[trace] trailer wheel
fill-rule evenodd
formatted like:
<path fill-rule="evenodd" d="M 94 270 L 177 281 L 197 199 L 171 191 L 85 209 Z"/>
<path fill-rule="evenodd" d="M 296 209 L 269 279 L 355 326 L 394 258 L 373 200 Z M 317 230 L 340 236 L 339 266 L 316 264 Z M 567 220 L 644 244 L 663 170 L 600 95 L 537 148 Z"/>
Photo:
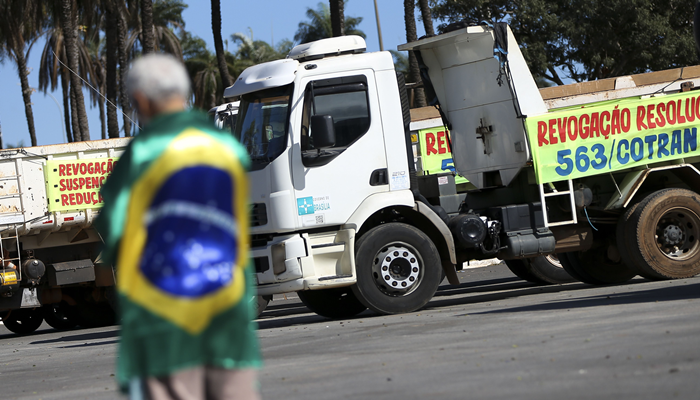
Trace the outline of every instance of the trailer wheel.
<path fill-rule="evenodd" d="M 8 330 L 20 335 L 25 335 L 33 332 L 40 327 L 43 321 L 43 318 L 39 309 L 17 309 L 10 312 L 7 318 L 3 318 L 3 323 Z"/>
<path fill-rule="evenodd" d="M 626 282 L 638 274 L 621 260 L 612 260 L 608 255 L 608 251 L 603 248 L 597 248 L 582 252 L 559 253 L 559 258 L 563 267 L 569 274 L 582 282 L 595 285 L 618 284 Z"/>
<path fill-rule="evenodd" d="M 94 303 L 82 301 L 78 301 L 78 305 L 70 307 L 64 311 L 66 316 L 71 322 L 84 328 L 94 328 L 112 325 L 116 323 L 116 314 L 110 305 L 106 302 Z"/>
<path fill-rule="evenodd" d="M 356 244 L 356 261 L 357 283 L 351 287 L 357 298 L 369 308 L 381 314 L 391 314 L 412 312 L 426 305 L 433 297 L 441 280 L 441 265 L 439 253 L 429 237 L 415 227 L 401 223 L 387 223 L 374 228 L 361 237 Z"/>
<path fill-rule="evenodd" d="M 348 318 L 357 315 L 368 308 L 358 300 L 350 287 L 342 287 L 329 289 L 301 291 L 297 292 L 302 302 L 312 311 L 319 315 L 333 319 L 337 319 Z"/>
<path fill-rule="evenodd" d="M 53 328 L 60 331 L 74 328 L 77 324 L 68 317 L 69 313 L 68 308 L 72 307 L 65 302 L 60 303 L 44 305 L 41 309 L 44 320 Z"/>
<path fill-rule="evenodd" d="M 517 276 L 522 279 L 533 283 L 544 284 L 561 284 L 573 282 L 576 280 L 563 268 L 561 262 L 556 254 L 551 254 L 546 256 L 542 256 L 526 259 L 505 260 L 506 264 L 511 271 Z"/>
<path fill-rule="evenodd" d="M 627 252 L 622 255 L 628 258 L 628 262 L 636 268 L 639 274 L 649 279 L 675 279 L 691 277 L 700 273 L 700 194 L 684 189 L 664 189 L 653 193 L 645 198 L 631 215 L 622 231 L 623 239 L 627 245 Z"/>

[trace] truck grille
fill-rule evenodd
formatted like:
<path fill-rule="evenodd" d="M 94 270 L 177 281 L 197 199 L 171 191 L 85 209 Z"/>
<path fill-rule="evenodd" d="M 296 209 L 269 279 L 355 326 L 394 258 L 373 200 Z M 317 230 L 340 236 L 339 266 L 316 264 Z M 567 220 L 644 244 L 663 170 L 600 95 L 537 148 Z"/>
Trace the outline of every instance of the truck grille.
<path fill-rule="evenodd" d="M 251 210 L 251 226 L 256 227 L 254 226 L 259 226 L 266 225 L 268 221 L 267 218 L 266 207 L 266 203 L 253 203 Z"/>

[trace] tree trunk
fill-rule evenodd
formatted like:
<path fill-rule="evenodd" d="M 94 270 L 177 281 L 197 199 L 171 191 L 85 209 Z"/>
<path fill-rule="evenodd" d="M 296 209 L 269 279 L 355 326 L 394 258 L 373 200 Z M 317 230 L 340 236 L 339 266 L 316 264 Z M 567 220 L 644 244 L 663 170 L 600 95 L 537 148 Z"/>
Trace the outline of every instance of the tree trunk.
<path fill-rule="evenodd" d="M 126 37 L 127 33 L 127 27 L 125 17 L 119 10 L 115 10 L 117 19 L 117 41 L 118 51 L 119 73 L 119 98 L 123 116 L 123 129 L 126 137 L 130 136 L 131 130 L 131 122 L 128 116 L 132 113 L 130 101 L 127 94 L 125 85 L 126 73 L 128 69 L 128 56 L 127 41 Z"/>
<path fill-rule="evenodd" d="M 17 64 L 20 80 L 23 99 L 25 106 L 25 111 L 31 142 L 31 146 L 37 146 L 37 142 L 31 100 L 32 88 L 29 86 L 26 59 L 22 49 L 13 51 L 17 62 Z"/>
<path fill-rule="evenodd" d="M 406 35 L 407 42 L 413 42 L 417 40 L 417 35 L 414 9 L 415 5 L 414 0 L 404 0 Z M 413 51 L 409 51 L 409 81 L 412 82 L 417 83 L 421 82 L 419 65 Z M 414 89 L 415 95 L 415 103 L 411 106 L 420 107 L 425 107 L 427 104 L 424 92 L 422 88 Z"/>
<path fill-rule="evenodd" d="M 332 37 L 344 36 L 344 0 L 330 0 L 330 15 L 332 31 Z"/>
<path fill-rule="evenodd" d="M 77 102 L 75 99 L 75 91 L 72 86 L 74 85 L 70 81 L 70 85 L 69 92 L 70 96 L 71 122 L 73 135 L 72 136 L 72 141 L 75 142 L 81 141 L 81 134 L 80 127 L 77 110 Z"/>
<path fill-rule="evenodd" d="M 61 66 L 61 73 L 62 95 L 63 99 L 64 119 L 65 126 L 66 132 L 66 141 L 69 143 L 74 142 L 71 129 L 70 96 L 69 73 L 66 68 Z"/>
<path fill-rule="evenodd" d="M 211 0 L 212 28 L 214 39 L 215 48 L 220 76 L 225 89 L 233 84 L 231 76 L 229 74 L 224 51 L 221 33 L 221 19 L 220 0 Z"/>
<path fill-rule="evenodd" d="M 98 105 L 100 114 L 101 130 L 101 139 L 106 139 L 107 137 L 106 127 L 105 104 L 104 98 L 102 96 L 98 96 Z"/>
<path fill-rule="evenodd" d="M 435 34 L 431 12 L 428 2 L 428 0 L 418 0 L 419 5 L 421 13 L 421 18 L 423 22 L 425 30 L 427 36 L 434 36 Z"/>
<path fill-rule="evenodd" d="M 106 42 L 105 46 L 106 60 L 106 96 L 108 101 L 107 106 L 107 122 L 108 138 L 114 138 L 119 137 L 119 127 L 117 110 L 115 106 L 117 103 L 117 68 L 118 52 L 117 11 L 111 0 L 108 0 L 105 19 L 106 24 L 105 29 Z"/>
<path fill-rule="evenodd" d="M 141 0 L 141 8 L 142 48 L 142 52 L 144 55 L 155 51 L 155 42 L 153 22 L 153 4 L 152 0 Z"/>
<path fill-rule="evenodd" d="M 75 21 L 73 14 L 72 0 L 62 0 L 62 6 L 61 21 L 63 26 L 64 40 L 66 48 L 66 54 L 69 66 L 75 73 L 71 73 L 71 89 L 74 93 L 77 113 L 80 130 L 80 136 L 76 135 L 75 140 L 90 140 L 89 130 L 81 82 L 78 75 L 79 69 L 79 62 L 77 44 L 76 45 L 77 35 Z"/>

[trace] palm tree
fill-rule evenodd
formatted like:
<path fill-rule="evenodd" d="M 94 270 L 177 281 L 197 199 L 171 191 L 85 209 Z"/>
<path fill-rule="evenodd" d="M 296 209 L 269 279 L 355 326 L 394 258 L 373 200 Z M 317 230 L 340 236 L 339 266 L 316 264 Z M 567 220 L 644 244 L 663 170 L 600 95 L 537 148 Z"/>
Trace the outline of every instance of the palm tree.
<path fill-rule="evenodd" d="M 182 60 L 182 48 L 174 29 L 184 30 L 185 23 L 182 17 L 182 12 L 188 6 L 181 0 L 164 0 L 153 3 L 152 12 L 152 28 L 154 43 L 154 49 L 167 52 Z M 142 30 L 144 26 L 143 22 L 140 24 L 136 24 L 129 37 L 127 43 L 127 48 L 134 53 L 136 50 L 135 45 L 139 36 L 144 37 L 148 37 L 151 35 L 142 35 Z M 142 53 L 145 53 L 144 46 L 149 46 L 142 41 L 141 46 Z"/>
<path fill-rule="evenodd" d="M 98 36 L 85 37 L 83 44 L 86 48 L 88 53 L 90 63 L 88 73 L 89 84 L 98 92 L 91 90 L 90 95 L 92 105 L 98 107 L 99 111 L 101 127 L 101 138 L 106 140 L 107 136 L 105 106 L 106 80 L 106 61 L 104 53 L 104 40 L 100 40 Z"/>
<path fill-rule="evenodd" d="M 406 31 L 406 36 L 407 42 L 412 42 L 417 40 L 417 35 L 414 10 L 415 6 L 414 0 L 404 0 L 404 12 Z M 420 70 L 417 60 L 413 51 L 409 51 L 409 81 L 415 83 L 420 82 Z M 423 89 L 417 88 L 419 89 L 414 89 L 414 102 L 411 103 L 417 107 L 425 107 L 427 104 Z"/>
<path fill-rule="evenodd" d="M 38 88 L 46 94 L 49 89 L 53 91 L 58 87 L 59 77 L 61 82 L 64 113 L 64 119 L 67 141 L 72 142 L 74 141 L 72 132 L 71 121 L 76 132 L 80 132 L 76 113 L 71 120 L 70 72 L 61 63 L 66 64 L 67 62 L 62 31 L 58 25 L 48 31 L 46 35 L 46 42 L 40 58 L 39 69 L 39 84 Z"/>
<path fill-rule="evenodd" d="M 232 86 L 233 82 L 228 72 L 221 33 L 221 19 L 220 0 L 211 0 L 212 27 L 217 61 L 220 75 L 224 87 Z"/>
<path fill-rule="evenodd" d="M 66 125 L 66 139 L 69 143 L 73 141 L 73 135 L 71 134 L 70 101 L 70 78 L 68 69 L 62 66 L 59 61 L 66 63 L 66 53 L 63 44 L 63 34 L 60 27 L 56 27 L 50 29 L 46 34 L 46 43 L 41 54 L 41 58 L 39 62 L 39 89 L 45 93 L 49 90 L 54 91 L 58 86 L 59 79 L 60 79 L 63 97 L 63 118 Z"/>
<path fill-rule="evenodd" d="M 45 23 L 45 11 L 41 2 L 30 0 L 0 0 L 0 45 L 3 53 L 15 62 L 20 80 L 23 99 L 25 106 L 25 113 L 32 146 L 36 146 L 37 144 L 33 113 L 31 102 L 31 96 L 33 89 L 29 86 L 27 62 L 28 55 L 35 40 L 40 36 L 40 32 Z"/>
<path fill-rule="evenodd" d="M 303 21 L 299 23 L 297 31 L 293 39 L 299 43 L 306 43 L 326 38 L 333 37 L 330 11 L 328 6 L 324 3 L 318 3 L 316 10 L 307 7 L 306 16 L 310 21 L 307 22 Z M 366 39 L 366 35 L 361 30 L 357 29 L 358 25 L 363 21 L 363 17 L 345 17 L 344 23 L 345 35 L 358 35 Z"/>
<path fill-rule="evenodd" d="M 344 0 L 329 0 L 330 6 L 330 17 L 333 37 L 341 36 L 345 35 L 344 24 Z"/>
<path fill-rule="evenodd" d="M 152 0 L 141 0 L 141 30 L 142 36 L 141 40 L 142 44 L 142 51 L 144 55 L 155 51 L 155 42 L 153 14 L 153 4 Z"/>
<path fill-rule="evenodd" d="M 435 34 L 431 12 L 428 2 L 428 0 L 418 0 L 419 7 L 421 12 L 421 18 L 423 22 L 425 30 L 427 36 L 434 36 Z"/>
<path fill-rule="evenodd" d="M 278 44 L 277 48 L 275 48 L 265 41 L 253 39 L 253 33 L 249 27 L 250 36 L 247 36 L 242 33 L 235 33 L 231 35 L 232 42 L 239 44 L 235 56 L 237 62 L 235 66 L 236 70 L 236 77 L 244 69 L 250 66 L 266 62 L 285 58 L 289 50 L 291 50 L 291 42 L 287 41 L 283 41 Z"/>
<path fill-rule="evenodd" d="M 120 18 L 118 14 L 120 11 L 114 0 L 105 0 L 104 4 L 105 8 L 105 91 L 108 102 L 107 109 L 107 125 L 108 137 L 112 138 L 119 137 L 119 129 L 117 109 L 113 105 L 117 104 L 118 83 L 117 68 L 119 56 L 117 18 Z"/>
<path fill-rule="evenodd" d="M 203 109 L 207 110 L 216 105 L 216 99 L 221 97 L 223 92 L 217 58 L 206 47 L 206 42 L 202 39 L 188 32 L 184 31 L 180 33 L 180 40 L 183 50 L 184 63 L 193 84 L 193 88 L 194 106 Z M 233 56 L 228 53 L 228 61 L 233 61 Z M 226 67 L 227 70 L 231 69 L 231 65 L 227 62 Z"/>
<path fill-rule="evenodd" d="M 74 11 L 72 0 L 61 0 L 61 10 L 60 17 L 64 38 L 64 45 L 66 49 L 66 56 L 69 68 L 75 72 L 70 74 L 71 88 L 71 97 L 75 100 L 76 108 L 80 131 L 73 134 L 76 141 L 84 141 L 90 139 L 87 117 L 80 78 L 77 74 L 79 71 L 79 54 L 77 41 L 76 14 Z"/>
<path fill-rule="evenodd" d="M 119 99 L 123 117 L 123 128 L 125 137 L 130 136 L 131 130 L 131 121 L 129 118 L 132 112 L 130 100 L 127 95 L 126 88 L 124 84 L 128 67 L 129 54 L 128 39 L 128 30 L 127 21 L 129 17 L 129 12 L 125 4 L 119 1 L 115 1 L 115 5 L 119 5 L 122 7 L 116 7 L 114 17 L 116 19 L 117 31 L 118 65 L 119 63 Z"/>

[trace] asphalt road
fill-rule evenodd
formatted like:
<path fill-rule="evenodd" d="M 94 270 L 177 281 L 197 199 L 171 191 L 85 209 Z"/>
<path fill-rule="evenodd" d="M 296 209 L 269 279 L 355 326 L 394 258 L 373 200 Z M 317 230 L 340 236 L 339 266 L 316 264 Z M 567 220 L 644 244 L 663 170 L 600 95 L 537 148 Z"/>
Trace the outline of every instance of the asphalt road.
<path fill-rule="evenodd" d="M 266 364 L 260 375 L 264 399 L 452 399 L 699 399 L 700 391 L 700 277 L 675 281 L 651 282 L 638 278 L 624 285 L 599 287 L 579 283 L 557 286 L 538 286 L 518 280 L 502 265 L 460 272 L 461 286 L 443 286 L 426 309 L 410 314 L 380 317 L 368 311 L 351 320 L 333 321 L 312 314 L 292 295 L 274 300 L 259 321 L 259 331 Z M 113 378 L 118 327 L 56 332 L 45 324 L 33 335 L 17 338 L 0 325 L 0 399 L 119 399 Z"/>

